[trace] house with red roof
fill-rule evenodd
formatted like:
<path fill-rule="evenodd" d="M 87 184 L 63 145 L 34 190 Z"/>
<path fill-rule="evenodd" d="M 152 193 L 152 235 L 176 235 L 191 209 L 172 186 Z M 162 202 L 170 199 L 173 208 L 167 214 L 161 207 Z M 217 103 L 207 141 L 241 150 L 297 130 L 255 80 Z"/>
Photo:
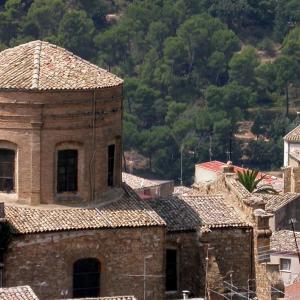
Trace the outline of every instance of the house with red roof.
<path fill-rule="evenodd" d="M 195 182 L 196 184 L 203 183 L 208 183 L 215 180 L 218 176 L 222 174 L 224 166 L 228 166 L 228 162 L 227 164 L 223 162 L 215 160 L 216 161 L 212 161 L 196 164 L 195 167 Z M 278 177 L 259 172 L 258 175 L 259 178 L 263 176 L 264 176 L 264 180 L 262 182 L 263 184 L 267 184 L 272 185 L 273 188 L 279 192 L 283 191 L 283 179 Z M 248 169 L 243 167 L 232 165 L 232 169 L 235 173 L 239 172 L 243 172 Z"/>

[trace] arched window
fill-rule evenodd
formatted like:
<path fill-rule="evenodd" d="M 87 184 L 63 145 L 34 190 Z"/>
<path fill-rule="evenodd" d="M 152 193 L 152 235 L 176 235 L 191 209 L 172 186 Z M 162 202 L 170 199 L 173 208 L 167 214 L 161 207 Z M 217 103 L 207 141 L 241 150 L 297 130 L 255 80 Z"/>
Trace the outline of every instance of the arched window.
<path fill-rule="evenodd" d="M 2 149 L 4 148 L 0 149 L 0 191 L 3 192 L 12 192 L 14 189 L 15 181 L 14 177 L 15 171 L 15 152 L 14 150 L 6 149 Z"/>
<path fill-rule="evenodd" d="M 78 189 L 78 150 L 68 149 L 66 150 L 59 150 L 57 160 L 57 193 L 68 192 L 76 192 Z"/>
<path fill-rule="evenodd" d="M 100 273 L 101 267 L 100 263 L 97 259 L 93 258 L 89 258 L 85 259 L 81 259 L 76 261 L 73 266 L 73 297 L 76 298 L 92 297 L 96 297 L 100 296 Z"/>

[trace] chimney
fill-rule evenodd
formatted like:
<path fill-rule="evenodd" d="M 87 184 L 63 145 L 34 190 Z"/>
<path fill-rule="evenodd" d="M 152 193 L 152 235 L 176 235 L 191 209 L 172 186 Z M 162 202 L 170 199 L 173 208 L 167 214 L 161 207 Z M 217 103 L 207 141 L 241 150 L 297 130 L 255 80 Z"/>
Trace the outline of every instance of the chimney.
<path fill-rule="evenodd" d="M 190 292 L 186 290 L 184 290 L 182 291 L 183 297 L 184 300 L 189 299 L 189 294 Z"/>
<path fill-rule="evenodd" d="M 222 167 L 222 173 L 234 173 L 234 167 L 231 161 L 229 161 L 224 165 Z"/>

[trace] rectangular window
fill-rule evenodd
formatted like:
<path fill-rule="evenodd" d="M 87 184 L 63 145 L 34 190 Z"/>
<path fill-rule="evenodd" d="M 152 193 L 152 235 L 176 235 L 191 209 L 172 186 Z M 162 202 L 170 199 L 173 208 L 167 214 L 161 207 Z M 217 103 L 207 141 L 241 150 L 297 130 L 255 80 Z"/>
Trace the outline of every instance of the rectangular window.
<path fill-rule="evenodd" d="M 290 271 L 291 269 L 291 259 L 280 258 L 280 270 L 283 271 Z"/>
<path fill-rule="evenodd" d="M 14 182 L 15 162 L 15 152 L 14 150 L 4 149 L 0 149 L 0 191 L 5 192 L 10 192 L 14 190 Z"/>
<path fill-rule="evenodd" d="M 84 259 L 81 259 L 75 262 L 73 266 L 73 298 L 80 298 L 95 297 L 99 297 L 100 293 L 100 278 L 101 264 L 97 259 L 93 258 L 88 258 Z"/>
<path fill-rule="evenodd" d="M 113 144 L 108 146 L 108 167 L 107 182 L 108 186 L 113 186 L 114 184 L 114 169 L 115 151 L 115 145 Z"/>
<path fill-rule="evenodd" d="M 77 172 L 78 166 L 78 151 L 76 150 L 60 150 L 59 152 L 58 150 L 57 167 L 57 191 L 58 193 L 65 192 L 76 192 L 78 188 L 77 186 L 78 184 L 78 170 Z"/>
<path fill-rule="evenodd" d="M 166 252 L 166 291 L 177 291 L 177 250 L 173 249 L 167 249 Z"/>

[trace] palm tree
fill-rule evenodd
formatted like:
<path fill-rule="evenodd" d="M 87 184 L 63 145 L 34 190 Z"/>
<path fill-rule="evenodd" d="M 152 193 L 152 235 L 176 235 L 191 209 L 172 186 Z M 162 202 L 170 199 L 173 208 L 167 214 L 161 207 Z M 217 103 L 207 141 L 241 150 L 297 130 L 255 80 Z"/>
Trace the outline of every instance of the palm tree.
<path fill-rule="evenodd" d="M 278 193 L 271 185 L 267 184 L 263 184 L 259 185 L 266 175 L 264 175 L 257 179 L 259 171 L 255 170 L 249 170 L 249 169 L 242 172 L 237 171 L 238 179 L 239 181 L 249 192 L 254 193 L 256 193 L 278 194 Z"/>

